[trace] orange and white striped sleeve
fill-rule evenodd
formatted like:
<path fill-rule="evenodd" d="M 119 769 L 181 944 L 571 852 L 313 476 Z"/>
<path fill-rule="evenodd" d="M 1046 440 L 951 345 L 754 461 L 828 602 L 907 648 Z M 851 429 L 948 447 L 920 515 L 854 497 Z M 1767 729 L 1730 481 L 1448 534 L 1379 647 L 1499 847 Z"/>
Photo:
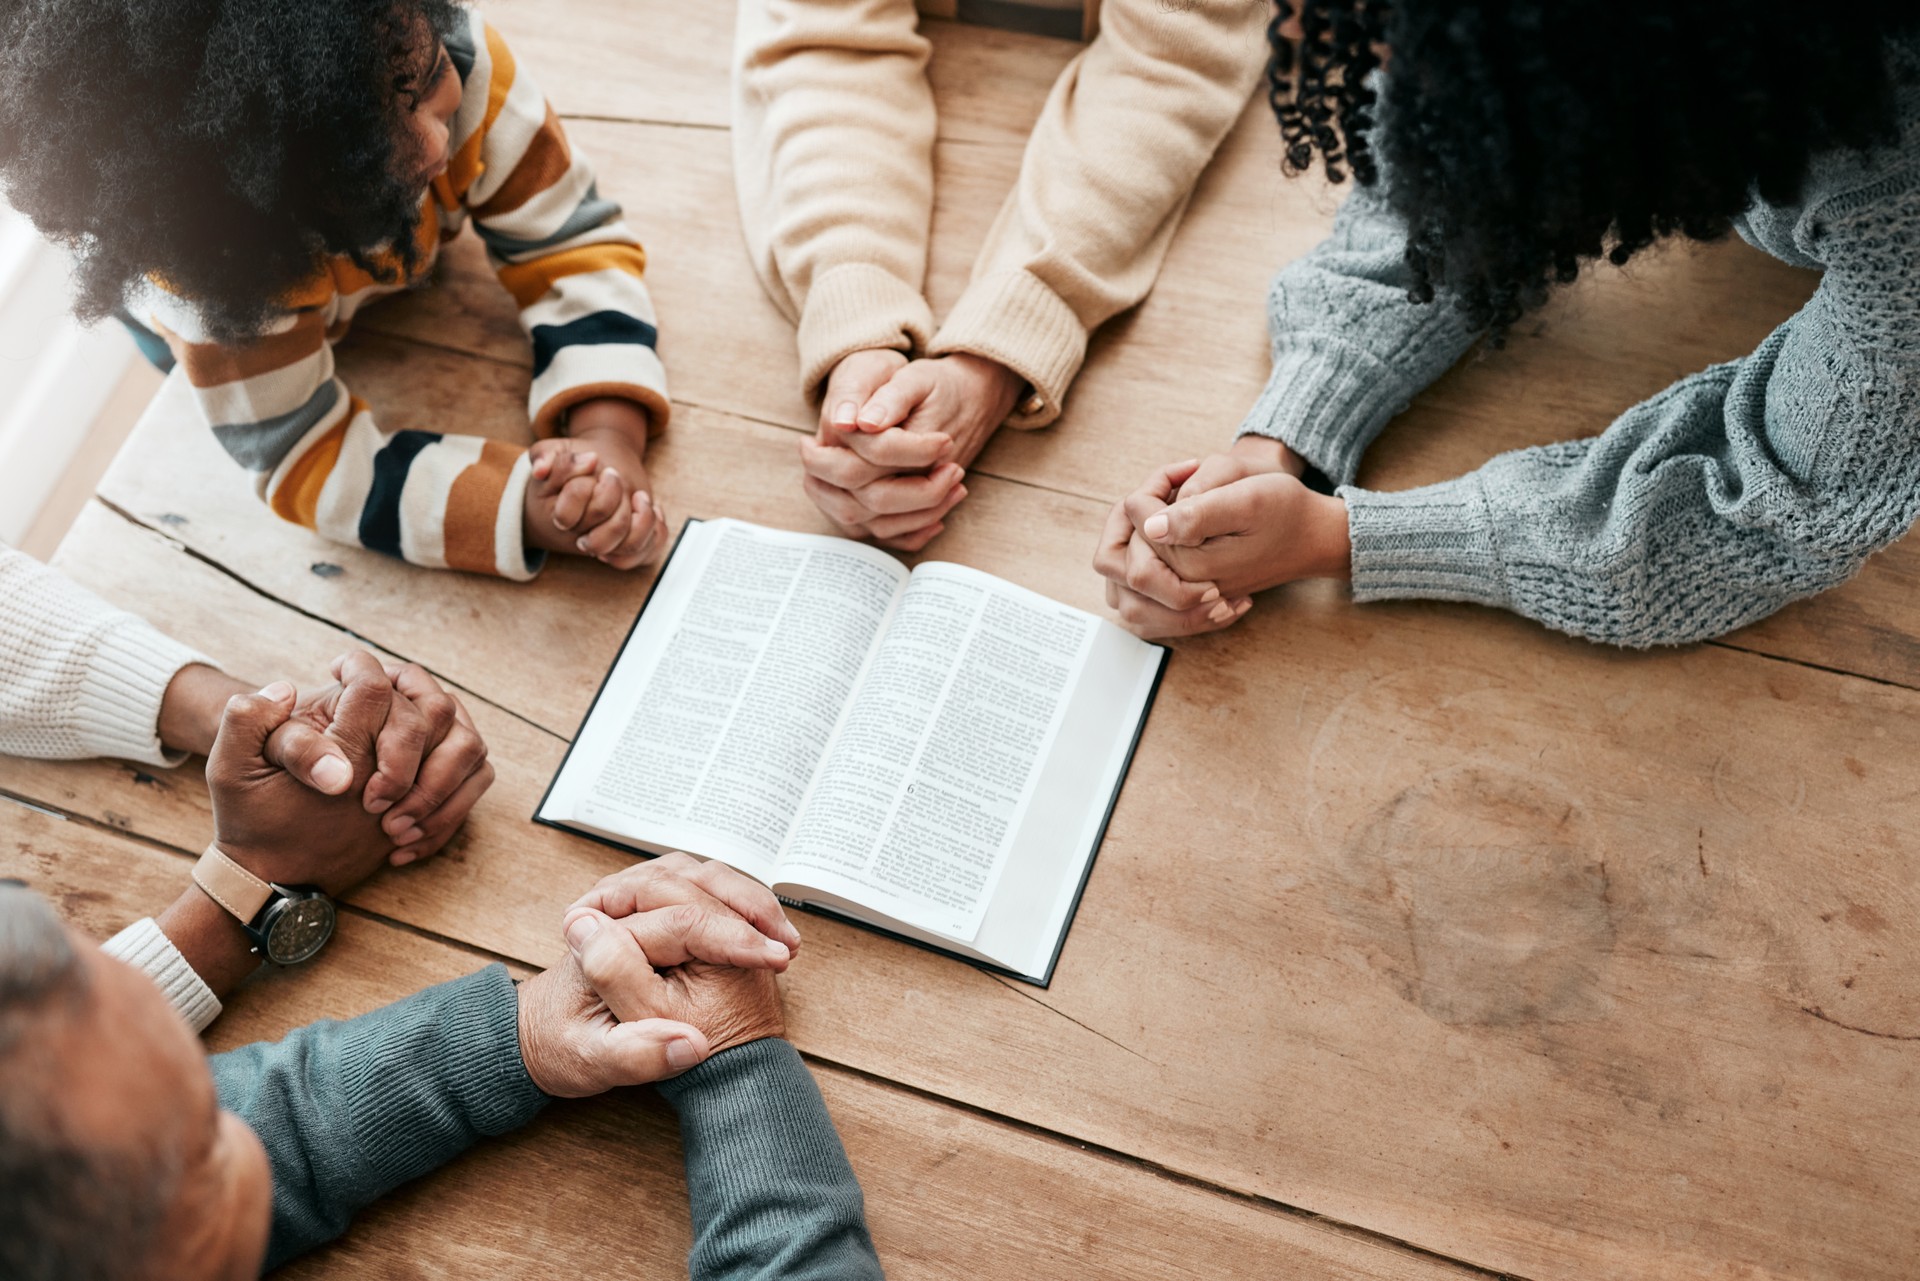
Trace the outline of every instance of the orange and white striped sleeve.
<path fill-rule="evenodd" d="M 530 467 L 524 448 L 478 437 L 412 430 L 386 432 L 337 375 L 322 304 L 293 309 L 252 342 L 216 343 L 204 331 L 189 304 L 155 287 L 141 307 L 170 346 L 208 425 L 228 454 L 251 473 L 256 491 L 276 515 L 340 542 L 356 544 L 424 566 L 464 570 L 523 580 L 536 574 L 545 556 L 524 543 L 522 521 Z"/>
<path fill-rule="evenodd" d="M 452 131 L 456 142 L 444 181 L 469 212 L 500 281 L 515 299 L 534 354 L 528 413 L 537 436 L 558 435 L 570 406 L 597 397 L 624 397 L 642 405 L 656 434 L 670 415 L 665 371 L 657 353 L 657 320 L 644 280 L 646 252 L 623 220 L 620 206 L 600 193 L 591 164 L 570 141 L 557 115 L 499 35 L 478 14 L 469 12 L 467 26 L 446 40 L 450 55 L 468 88 Z"/>

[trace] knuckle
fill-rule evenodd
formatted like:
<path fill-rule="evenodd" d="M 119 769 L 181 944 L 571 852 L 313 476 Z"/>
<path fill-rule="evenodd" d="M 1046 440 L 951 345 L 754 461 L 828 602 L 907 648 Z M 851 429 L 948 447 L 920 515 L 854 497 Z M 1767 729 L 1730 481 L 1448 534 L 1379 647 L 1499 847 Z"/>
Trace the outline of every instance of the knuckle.
<path fill-rule="evenodd" d="M 706 923 L 706 914 L 693 904 L 687 903 L 678 903 L 664 910 L 663 922 L 673 934 L 682 936 L 691 934 L 701 929 Z"/>

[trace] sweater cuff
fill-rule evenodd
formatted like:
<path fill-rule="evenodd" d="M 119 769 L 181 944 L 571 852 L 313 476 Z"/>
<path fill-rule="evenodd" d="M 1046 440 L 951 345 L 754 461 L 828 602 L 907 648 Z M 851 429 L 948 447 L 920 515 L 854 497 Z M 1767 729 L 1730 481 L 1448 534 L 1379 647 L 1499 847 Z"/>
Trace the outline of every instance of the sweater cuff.
<path fill-rule="evenodd" d="M 388 1008 L 346 1024 L 340 1050 L 340 1080 L 353 1110 L 353 1125 L 367 1161 L 391 1186 L 442 1164 L 453 1153 L 431 1150 L 449 1118 L 461 1129 L 492 1137 L 526 1125 L 548 1100 L 527 1072 L 520 1051 L 517 990 L 504 966 L 497 962 L 471 975 L 424 990 Z M 433 1120 L 423 1126 L 422 1113 L 433 1114 Z"/>
<path fill-rule="evenodd" d="M 1380 493 L 1343 485 L 1337 492 L 1348 508 L 1353 598 L 1359 602 L 1399 599 L 1442 599 L 1505 607 L 1510 599 L 1505 570 L 1494 541 L 1492 520 L 1478 478 L 1471 476 L 1396 493 Z"/>
<path fill-rule="evenodd" d="M 74 700 L 72 722 L 85 755 L 120 758 L 160 766 L 177 766 L 187 754 L 165 750 L 156 731 L 164 695 L 175 674 L 192 664 L 216 666 L 211 660 L 163 634 L 135 615 L 125 615 L 102 628 Z"/>
<path fill-rule="evenodd" d="M 547 559 L 544 549 L 529 547 L 525 541 L 524 520 L 527 488 L 531 482 L 532 457 L 530 451 L 522 450 L 510 470 L 495 511 L 494 546 L 494 569 L 499 575 L 512 581 L 529 581 L 541 571 Z"/>
<path fill-rule="evenodd" d="M 1406 407 L 1407 397 L 1397 375 L 1370 354 L 1338 342 L 1292 337 L 1276 351 L 1269 380 L 1235 435 L 1255 434 L 1280 440 L 1339 485 L 1350 484 L 1357 474 L 1363 454 L 1387 422 Z"/>
<path fill-rule="evenodd" d="M 159 986 L 171 1005 L 179 1012 L 196 1034 L 203 1032 L 222 1011 L 222 1004 L 152 918 L 145 918 L 125 928 L 102 945 L 102 952 L 143 972 Z"/>
<path fill-rule="evenodd" d="M 1086 358 L 1088 331 L 1072 308 L 1056 293 L 1027 271 L 1018 270 L 973 280 L 928 347 L 932 356 L 963 352 L 996 361 L 1025 379 L 1032 389 L 1006 423 L 1020 429 L 1045 426 L 1059 416 L 1067 389 Z"/>
<path fill-rule="evenodd" d="M 900 350 L 913 357 L 925 350 L 932 327 L 931 311 L 920 292 L 883 268 L 867 263 L 848 263 L 830 269 L 814 280 L 808 291 L 798 329 L 802 394 L 811 401 L 838 362 L 855 351 L 870 349 Z"/>
<path fill-rule="evenodd" d="M 811 1076 L 795 1048 L 784 1039 L 768 1037 L 725 1050 L 683 1074 L 657 1082 L 656 1088 L 678 1112 L 684 1113 L 690 1106 L 697 1106 L 699 1100 L 727 1094 L 776 1098 L 797 1074 L 806 1077 L 811 1090 Z"/>

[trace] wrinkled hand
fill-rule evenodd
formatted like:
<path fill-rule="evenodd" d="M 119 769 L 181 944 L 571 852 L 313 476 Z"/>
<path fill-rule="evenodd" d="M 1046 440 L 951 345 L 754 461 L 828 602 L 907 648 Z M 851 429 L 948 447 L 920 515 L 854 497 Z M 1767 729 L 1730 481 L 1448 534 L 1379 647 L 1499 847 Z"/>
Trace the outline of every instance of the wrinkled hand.
<path fill-rule="evenodd" d="M 819 436 L 800 445 L 806 492 L 841 532 L 903 551 L 918 551 L 944 530 L 943 520 L 965 496 L 964 471 L 1012 410 L 1024 381 L 1001 364 L 965 353 L 907 362 L 895 352 L 867 352 L 847 357 L 828 381 Z M 881 380 L 879 372 L 890 365 L 890 375 Z"/>
<path fill-rule="evenodd" d="M 301 696 L 287 721 L 269 735 L 263 754 L 267 762 L 284 768 L 325 795 L 340 795 L 353 786 L 355 771 L 342 742 L 343 735 L 373 731 L 375 769 L 360 793 L 367 813 L 381 816 L 380 827 L 397 848 L 390 857 L 397 866 L 437 853 L 454 834 L 495 778 L 485 745 L 464 706 L 417 664 L 383 664 L 362 650 L 336 657 L 331 668 L 336 684 Z"/>
<path fill-rule="evenodd" d="M 521 987 L 520 1034 L 523 1060 L 536 1084 L 551 1096 L 580 1097 L 620 1086 L 649 1083 L 683 1072 L 722 1050 L 764 1037 L 785 1035 L 774 972 L 784 969 L 793 949 L 755 927 L 758 921 L 799 943 L 772 893 L 732 870 L 676 853 L 605 879 L 567 913 L 565 925 L 571 956 Z M 618 920 L 588 901 L 621 913 Z"/>
<path fill-rule="evenodd" d="M 673 908 L 680 916 L 651 917 L 655 924 L 668 923 L 671 933 L 692 948 L 687 955 L 722 964 L 783 968 L 788 958 L 799 950 L 802 940 L 773 893 L 762 884 L 722 864 L 677 852 L 640 862 L 602 879 L 568 908 L 565 919 L 569 924 L 581 910 L 590 910 L 608 918 L 626 918 Z M 661 938 L 649 935 L 640 941 L 660 964 L 679 964 Z"/>

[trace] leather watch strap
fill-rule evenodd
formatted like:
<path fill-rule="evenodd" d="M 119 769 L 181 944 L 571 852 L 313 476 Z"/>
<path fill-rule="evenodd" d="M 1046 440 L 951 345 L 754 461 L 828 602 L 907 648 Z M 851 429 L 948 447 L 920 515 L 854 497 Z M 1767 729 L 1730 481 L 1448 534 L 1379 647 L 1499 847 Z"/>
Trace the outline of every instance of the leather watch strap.
<path fill-rule="evenodd" d="M 199 887 L 244 925 L 251 922 L 274 894 L 273 887 L 233 861 L 215 845 L 210 845 L 194 866 L 193 877 Z"/>

